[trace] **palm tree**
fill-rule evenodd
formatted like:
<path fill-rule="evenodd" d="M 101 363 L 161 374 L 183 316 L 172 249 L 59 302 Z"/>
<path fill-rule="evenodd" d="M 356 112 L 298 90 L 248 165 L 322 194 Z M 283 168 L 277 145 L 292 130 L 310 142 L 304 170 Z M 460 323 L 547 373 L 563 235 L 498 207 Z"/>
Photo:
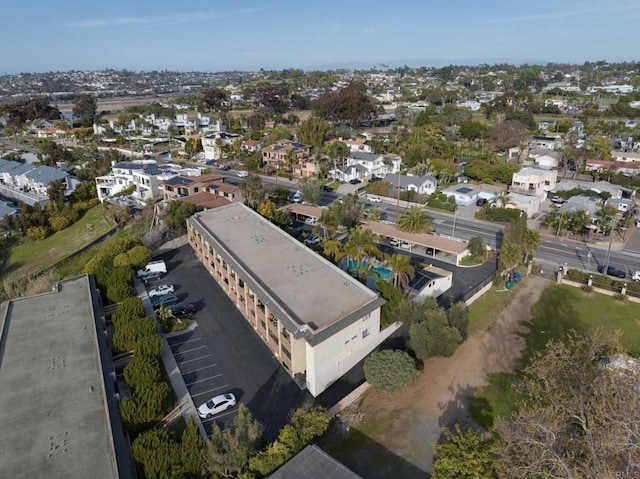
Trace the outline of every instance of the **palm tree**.
<path fill-rule="evenodd" d="M 398 217 L 397 226 L 399 230 L 412 233 L 429 233 L 433 231 L 433 228 L 429 220 L 427 213 L 421 208 L 417 206 L 412 206 L 406 210 Z"/>
<path fill-rule="evenodd" d="M 522 249 L 524 254 L 524 258 L 525 264 L 536 249 L 540 248 L 541 243 L 541 239 L 540 234 L 537 230 L 533 229 L 528 229 L 524 232 L 522 244 Z"/>
<path fill-rule="evenodd" d="M 339 264 L 340 262 L 346 255 L 344 245 L 342 242 L 334 240 L 327 240 L 324 244 L 323 252 L 328 258 L 332 259 L 335 264 Z"/>
<path fill-rule="evenodd" d="M 514 268 L 520 263 L 523 256 L 521 246 L 514 242 L 507 242 L 502 245 L 500 252 L 500 259 L 506 271 L 510 271 Z"/>
<path fill-rule="evenodd" d="M 398 254 L 394 254 L 387 258 L 386 265 L 392 270 L 393 276 L 393 282 L 394 286 L 402 288 L 406 286 L 410 280 L 415 276 L 415 270 L 412 264 L 409 256 Z"/>
<path fill-rule="evenodd" d="M 372 257 L 378 258 L 382 256 L 382 252 L 377 247 L 375 241 L 375 235 L 371 230 L 360 227 L 357 227 L 350 230 L 347 245 L 353 249 L 354 253 L 354 258 L 358 260 L 359 265 L 366 259 Z"/>

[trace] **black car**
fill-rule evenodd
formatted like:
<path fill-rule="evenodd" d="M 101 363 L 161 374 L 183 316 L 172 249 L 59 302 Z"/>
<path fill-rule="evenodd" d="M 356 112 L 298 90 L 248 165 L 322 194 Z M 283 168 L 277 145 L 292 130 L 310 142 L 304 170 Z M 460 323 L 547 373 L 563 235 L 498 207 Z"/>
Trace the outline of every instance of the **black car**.
<path fill-rule="evenodd" d="M 606 269 L 606 274 L 610 276 L 613 276 L 619 278 L 626 278 L 626 272 L 620 269 L 613 266 L 608 266 Z M 604 267 L 600 267 L 599 270 L 602 273 L 604 273 Z"/>
<path fill-rule="evenodd" d="M 161 278 L 163 274 L 160 272 L 152 272 L 147 274 L 140 277 L 141 280 L 145 283 L 151 282 Z"/>
<path fill-rule="evenodd" d="M 359 184 L 362 182 L 358 179 L 352 179 L 348 182 L 353 185 Z"/>
<path fill-rule="evenodd" d="M 383 180 L 384 179 L 378 176 L 374 176 L 369 180 L 370 184 L 372 182 L 378 182 Z"/>
<path fill-rule="evenodd" d="M 177 318 L 190 318 L 195 313 L 196 309 L 193 304 L 178 304 L 167 308 L 170 313 Z"/>
<path fill-rule="evenodd" d="M 478 206 L 482 206 L 484 205 L 489 201 L 485 198 L 480 198 L 476 201 L 476 205 Z"/>

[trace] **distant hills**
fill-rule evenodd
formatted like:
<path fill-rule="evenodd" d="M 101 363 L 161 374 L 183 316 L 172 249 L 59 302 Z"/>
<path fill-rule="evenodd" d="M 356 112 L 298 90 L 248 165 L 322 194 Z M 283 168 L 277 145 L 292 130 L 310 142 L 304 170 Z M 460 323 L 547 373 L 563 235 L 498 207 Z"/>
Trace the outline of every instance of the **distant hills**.
<path fill-rule="evenodd" d="M 310 66 L 302 69 L 306 71 L 347 70 L 368 70 L 375 67 L 380 70 L 393 69 L 405 66 L 412 68 L 418 68 L 423 66 L 439 68 L 450 65 L 464 66 L 476 66 L 484 64 L 490 65 L 499 64 L 509 64 L 517 66 L 525 64 L 547 65 L 548 61 L 537 59 L 476 58 L 456 59 L 428 58 L 411 58 L 378 63 L 358 62 L 344 62 Z"/>

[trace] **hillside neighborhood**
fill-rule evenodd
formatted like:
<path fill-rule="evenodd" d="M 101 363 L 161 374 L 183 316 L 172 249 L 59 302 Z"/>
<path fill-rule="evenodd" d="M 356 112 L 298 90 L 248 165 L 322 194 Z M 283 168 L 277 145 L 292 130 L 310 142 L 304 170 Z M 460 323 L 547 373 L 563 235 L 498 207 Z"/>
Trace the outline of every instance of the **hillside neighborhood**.
<path fill-rule="evenodd" d="M 640 438 L 637 418 L 640 338 L 640 199 L 640 63 L 587 62 L 582 65 L 486 65 L 355 70 L 201 73 L 92 71 L 0 76 L 0 219 L 2 266 L 0 345 L 0 425 L 8 445 L 0 453 L 1 468 L 12 477 L 332 477 L 632 477 L 640 471 Z M 14 407 L 29 402 L 37 409 Z"/>

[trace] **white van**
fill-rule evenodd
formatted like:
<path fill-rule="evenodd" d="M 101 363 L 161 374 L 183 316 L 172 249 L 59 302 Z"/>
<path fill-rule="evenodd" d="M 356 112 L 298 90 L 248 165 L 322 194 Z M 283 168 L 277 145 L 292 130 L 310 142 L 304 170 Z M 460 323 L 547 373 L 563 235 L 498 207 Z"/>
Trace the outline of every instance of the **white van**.
<path fill-rule="evenodd" d="M 296 191 L 292 197 L 292 201 L 295 203 L 300 203 L 302 200 L 302 194 L 300 191 Z"/>
<path fill-rule="evenodd" d="M 245 178 L 249 176 L 249 175 L 248 171 L 244 170 L 239 170 L 237 174 L 238 177 Z"/>
<path fill-rule="evenodd" d="M 148 263 L 143 269 L 138 270 L 136 274 L 140 278 L 148 275 L 152 273 L 157 273 L 166 274 L 167 270 L 164 260 L 153 261 Z"/>

